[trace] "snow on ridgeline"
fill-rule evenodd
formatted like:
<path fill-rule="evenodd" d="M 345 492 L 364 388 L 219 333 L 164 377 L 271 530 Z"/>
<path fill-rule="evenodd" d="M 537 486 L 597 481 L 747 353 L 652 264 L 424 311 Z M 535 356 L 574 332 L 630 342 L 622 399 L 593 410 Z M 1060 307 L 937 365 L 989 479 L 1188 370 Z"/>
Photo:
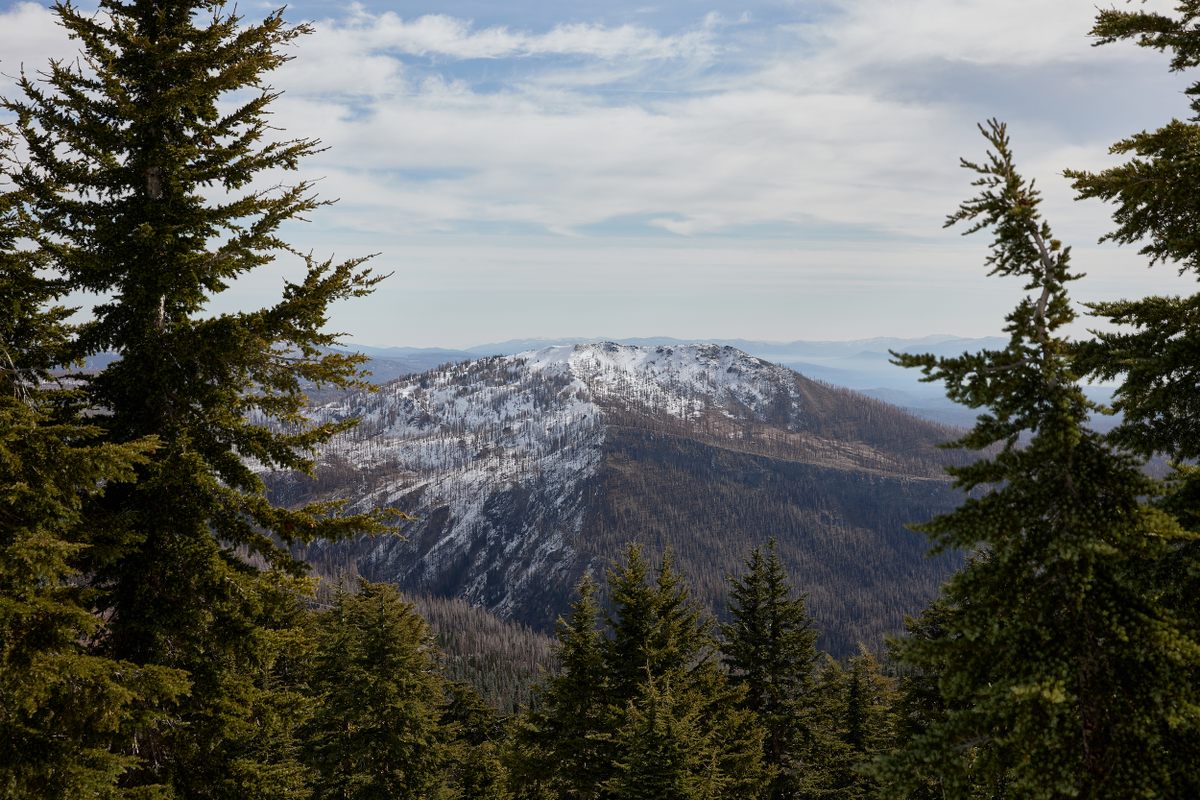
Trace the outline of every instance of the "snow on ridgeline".
<path fill-rule="evenodd" d="M 728 346 L 706 345 L 662 346 L 648 348 L 610 343 L 551 347 L 514 356 L 535 371 L 569 373 L 584 384 L 597 403 L 639 406 L 645 410 L 684 419 L 696 419 L 708 409 L 717 409 L 729 416 L 735 416 L 728 407 L 737 406 L 762 420 L 766 408 L 785 391 L 787 401 L 796 401 L 792 371 Z"/>
<path fill-rule="evenodd" d="M 564 346 L 461 363 L 394 380 L 373 393 L 361 393 L 315 411 L 325 419 L 360 418 L 360 425 L 325 445 L 320 458 L 334 466 L 339 462 L 357 471 L 353 507 L 359 510 L 395 504 L 411 509 L 416 501 L 434 539 L 417 532 L 409 542 L 383 542 L 370 557 L 373 570 L 411 579 L 414 570 L 430 582 L 449 564 L 471 563 L 477 578 L 462 589 L 464 597 L 503 612 L 530 587 L 546 580 L 546 570 L 569 562 L 575 534 L 582 530 L 590 480 L 601 466 L 606 415 L 630 413 L 692 421 L 713 412 L 731 417 L 796 421 L 799 406 L 794 373 L 729 347 L 698 345 L 647 348 L 607 343 Z M 486 579 L 496 564 L 504 564 L 504 579 L 492 587 Z M 511 522 L 497 521 L 509 513 Z"/>
<path fill-rule="evenodd" d="M 793 372 L 727 346 L 703 345 L 644 347 L 603 343 L 559 346 L 508 356 L 491 357 L 448 366 L 393 381 L 372 394 L 361 393 L 318 410 L 318 416 L 330 419 L 360 417 L 359 426 L 325 446 L 322 456 L 383 473 L 387 479 L 363 500 L 364 504 L 390 503 L 417 489 L 424 489 L 427 501 L 450 504 L 459 520 L 472 515 L 467 506 L 498 485 L 539 485 L 563 494 L 594 473 L 600 461 L 606 408 L 630 409 L 688 420 L 713 410 L 731 417 L 737 412 L 763 419 L 769 407 L 783 399 L 790 410 L 797 408 Z"/>

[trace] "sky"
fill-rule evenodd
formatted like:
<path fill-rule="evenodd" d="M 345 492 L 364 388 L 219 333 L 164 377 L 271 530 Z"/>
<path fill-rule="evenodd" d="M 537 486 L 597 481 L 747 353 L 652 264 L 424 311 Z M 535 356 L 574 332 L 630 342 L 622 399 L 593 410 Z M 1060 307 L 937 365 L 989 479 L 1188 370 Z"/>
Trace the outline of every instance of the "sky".
<path fill-rule="evenodd" d="M 941 223 L 972 190 L 958 158 L 981 158 L 986 147 L 975 126 L 992 116 L 1007 121 L 1019 167 L 1045 192 L 1044 212 L 1086 276 L 1072 287 L 1078 301 L 1195 290 L 1168 265 L 1148 270 L 1135 249 L 1097 243 L 1110 226 L 1110 210 L 1097 201 L 1075 202 L 1063 168 L 1096 169 L 1115 162 L 1107 150 L 1116 139 L 1189 113 L 1182 90 L 1195 76 L 1169 74 L 1164 56 L 1123 43 L 1094 48 L 1089 36 L 1096 0 L 641 0 L 461 0 L 344 3 L 298 0 L 287 5 L 286 19 L 314 26 L 291 51 L 295 58 L 269 79 L 283 94 L 273 107 L 274 121 L 287 135 L 317 137 L 328 148 L 302 165 L 300 176 L 316 180 L 320 196 L 337 202 L 284 229 L 287 241 L 324 259 L 376 254 L 374 265 L 391 275 L 372 296 L 335 307 L 330 324 L 353 341 L 374 345 L 460 347 L 515 338 L 674 336 L 782 341 L 932 335 L 993 336 L 1021 292 L 1020 284 L 985 276 L 986 236 L 964 238 Z M 0 2 L 0 95 L 13 93 L 12 75 L 74 52 L 43 3 Z M 270 304 L 297 266 L 283 261 L 239 281 L 212 305 L 216 311 Z M 242 1 L 238 10 L 247 17 L 266 15 L 274 5 Z"/>

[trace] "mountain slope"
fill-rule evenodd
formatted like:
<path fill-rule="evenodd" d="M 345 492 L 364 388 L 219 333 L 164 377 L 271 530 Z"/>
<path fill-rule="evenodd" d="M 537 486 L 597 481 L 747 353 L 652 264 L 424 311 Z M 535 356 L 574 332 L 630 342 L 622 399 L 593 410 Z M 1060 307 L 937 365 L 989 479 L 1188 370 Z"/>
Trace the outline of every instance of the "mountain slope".
<path fill-rule="evenodd" d="M 923 539 L 903 528 L 958 503 L 941 470 L 949 455 L 935 446 L 952 434 L 876 401 L 819 383 L 729 347 L 706 345 L 639 347 L 610 344 L 565 346 L 462 363 L 394 381 L 372 395 L 358 394 L 318 412 L 330 418 L 361 417 L 360 426 L 325 449 L 317 481 L 275 475 L 276 495 L 292 503 L 323 496 L 346 496 L 356 508 L 390 505 L 417 515 L 404 536 L 309 548 L 303 555 L 329 567 L 348 560 L 371 579 L 393 581 L 410 591 L 460 597 L 545 630 L 564 609 L 582 572 L 598 571 L 630 541 L 644 542 L 655 551 L 670 546 L 701 601 L 720 610 L 726 575 L 737 570 L 750 547 L 773 536 L 825 632 L 825 645 L 843 653 L 860 640 L 872 644 L 930 599 L 954 559 L 925 560 Z"/>

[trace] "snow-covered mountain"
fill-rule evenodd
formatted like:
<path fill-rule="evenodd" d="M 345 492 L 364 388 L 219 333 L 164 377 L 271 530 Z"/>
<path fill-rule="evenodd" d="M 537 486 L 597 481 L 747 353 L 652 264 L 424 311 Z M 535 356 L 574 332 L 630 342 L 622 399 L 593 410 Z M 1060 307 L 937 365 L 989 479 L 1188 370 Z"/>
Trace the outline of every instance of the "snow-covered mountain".
<path fill-rule="evenodd" d="M 325 449 L 317 482 L 278 475 L 274 490 L 296 502 L 320 496 L 347 496 L 355 509 L 390 505 L 416 514 L 403 539 L 388 537 L 311 550 L 307 557 L 325 565 L 348 561 L 368 577 L 396 582 L 407 589 L 458 596 L 544 629 L 562 611 L 581 572 L 600 569 L 629 540 L 672 549 L 705 601 L 719 603 L 724 575 L 735 570 L 752 545 L 774 535 L 819 616 L 870 639 L 927 598 L 949 565 L 922 560 L 923 543 L 901 527 L 955 502 L 940 471 L 946 456 L 934 446 L 950 434 L 874 401 L 818 382 L 725 345 L 638 347 L 608 343 L 559 346 L 456 364 L 400 379 L 318 410 L 325 419 L 360 418 L 360 424 Z M 859 583 L 848 591 L 838 581 Z"/>

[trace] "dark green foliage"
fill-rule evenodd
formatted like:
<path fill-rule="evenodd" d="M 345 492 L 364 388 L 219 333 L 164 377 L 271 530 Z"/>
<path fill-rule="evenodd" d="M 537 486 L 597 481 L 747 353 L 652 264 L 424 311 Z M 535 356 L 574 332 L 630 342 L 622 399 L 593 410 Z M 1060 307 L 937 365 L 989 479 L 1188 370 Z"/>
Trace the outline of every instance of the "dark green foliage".
<path fill-rule="evenodd" d="M 186 797 L 253 796 L 252 786 L 286 786 L 274 764 L 254 762 L 275 716 L 261 713 L 275 656 L 281 585 L 260 569 L 298 574 L 304 568 L 277 544 L 375 529 L 374 518 L 338 515 L 336 503 L 288 510 L 272 506 L 251 463 L 306 471 L 310 448 L 344 426 L 311 426 L 304 421 L 301 381 L 347 384 L 354 380 L 355 359 L 321 353 L 336 337 L 323 330 L 329 303 L 368 292 L 375 280 L 357 261 L 335 264 L 293 254 L 278 235 L 280 225 L 320 206 L 307 183 L 275 189 L 257 189 L 253 182 L 267 171 L 292 169 L 318 146 L 310 140 L 271 141 L 268 108 L 274 97 L 263 76 L 287 59 L 284 50 L 307 28 L 287 26 L 278 12 L 255 25 L 228 12 L 220 1 L 170 2 L 104 0 L 94 15 L 62 2 L 55 6 L 60 22 L 83 49 L 80 61 L 52 63 L 43 77 L 18 80 L 23 98 L 4 101 L 29 154 L 26 162 L 11 171 L 41 264 L 64 285 L 105 298 L 77 331 L 66 353 L 74 359 L 111 349 L 121 357 L 96 376 L 81 376 L 83 396 L 100 441 L 119 446 L 157 436 L 158 447 L 132 467 L 136 483 L 109 483 L 85 509 L 87 537 L 69 559 L 89 580 L 89 602 L 111 623 L 91 643 L 97 655 L 186 670 L 192 690 L 169 725 L 143 728 L 125 752 L 141 755 L 141 767 L 123 779 L 130 786 L 164 784 Z M 210 314 L 209 302 L 236 279 L 289 254 L 303 259 L 308 268 L 273 307 L 237 313 Z"/>
<path fill-rule="evenodd" d="M 903 665 L 896 685 L 895 719 L 896 746 L 902 749 L 910 746 L 913 741 L 933 726 L 944 721 L 947 708 L 938 684 L 944 668 L 938 663 L 928 662 L 920 666 Z M 935 640 L 944 637 L 950 625 L 951 610 L 946 600 L 940 598 L 928 607 L 919 617 L 906 620 L 905 635 L 906 639 Z M 926 785 L 910 787 L 908 796 L 916 800 L 936 800 L 944 795 L 940 781 L 931 776 Z M 888 652 L 892 662 L 898 662 L 904 639 L 894 639 L 889 642 Z"/>
<path fill-rule="evenodd" d="M 830 661 L 821 674 L 819 690 L 826 703 L 830 731 L 836 738 L 825 742 L 817 754 L 824 760 L 826 776 L 823 784 L 801 796 L 842 798 L 850 800 L 889 796 L 880 790 L 871 768 L 875 759 L 893 749 L 895 742 L 895 709 L 897 698 L 894 679 L 884 674 L 878 659 L 868 651 L 861 648 L 859 654 L 849 659 L 844 666 Z"/>
<path fill-rule="evenodd" d="M 817 633 L 807 613 L 803 596 L 793 597 L 792 586 L 776 552 L 775 540 L 769 542 L 766 557 L 760 547 L 752 550 L 744 575 L 730 579 L 730 622 L 722 626 L 722 653 L 733 685 L 745 687 L 744 707 L 756 714 L 764 730 L 764 764 L 775 773 L 765 796 L 774 800 L 803 796 L 825 784 L 827 777 L 821 767 L 827 738 L 820 698 L 816 696 Z"/>
<path fill-rule="evenodd" d="M 641 686 L 640 696 L 627 707 L 624 724 L 615 737 L 616 749 L 621 755 L 613 777 L 607 784 L 608 796 L 616 800 L 698 800 L 721 795 L 721 775 L 717 764 L 712 761 L 713 749 L 707 742 L 713 732 L 700 717 L 696 704 L 677 701 L 669 685 L 660 688 L 649 678 Z"/>
<path fill-rule="evenodd" d="M 579 584 L 578 595 L 568 619 L 559 621 L 557 651 L 558 669 L 543 681 L 530 705 L 519 718 L 514 733 L 515 756 L 513 770 L 519 797 L 536 797 L 535 788 L 563 798 L 595 798 L 612 770 L 613 750 L 611 738 L 614 710 L 610 707 L 611 681 L 605 658 L 605 642 L 598 626 L 600 612 L 595 598 L 596 588 L 590 577 L 586 576 Z"/>
<path fill-rule="evenodd" d="M 1195 672 L 1200 650 L 1164 591 L 1145 580 L 1185 536 L 1172 517 L 1140 501 L 1156 489 L 1131 460 L 1085 426 L 1090 408 L 1071 369 L 1070 347 L 1059 330 L 1074 319 L 1065 286 L 1070 279 L 1069 250 L 1056 241 L 1038 214 L 1039 193 L 1015 172 L 1004 126 L 994 122 L 982 131 L 993 148 L 984 164 L 963 163 L 976 174 L 980 195 L 964 204 L 948 223 L 967 222 L 972 232 L 991 227 L 995 237 L 988 263 L 994 275 L 1021 277 L 1030 293 L 1008 317 L 1009 347 L 960 357 L 896 356 L 899 363 L 923 368 L 927 378 L 945 380 L 950 398 L 986 412 L 957 445 L 977 450 L 996 447 L 995 454 L 951 471 L 963 489 L 974 493 L 958 510 L 921 526 L 939 548 L 979 549 L 981 554 L 951 581 L 946 594 L 952 605 L 940 637 L 907 639 L 898 652 L 911 667 L 936 674 L 946 713 L 883 765 L 892 796 L 920 793 L 937 781 L 950 797 L 1001 791 L 1013 797 L 1181 797 L 1175 743 L 1199 724 Z"/>
<path fill-rule="evenodd" d="M 590 580 L 584 579 L 570 619 L 559 624 L 559 671 L 546 681 L 515 729 L 512 759 L 514 784 L 518 797 L 591 798 L 639 797 L 652 786 L 665 797 L 743 798 L 757 796 L 766 778 L 762 765 L 762 731 L 752 713 L 739 708 L 743 693 L 730 685 L 716 663 L 711 627 L 689 600 L 687 592 L 668 555 L 653 574 L 637 548 L 631 546 L 625 563 L 611 569 L 608 578 L 611 607 L 604 635 L 597 625 L 600 615 Z"/>
<path fill-rule="evenodd" d="M 451 681 L 446 684 L 446 698 L 442 708 L 441 723 L 454 738 L 449 775 L 449 781 L 458 797 L 468 800 L 505 800 L 511 796 L 507 789 L 508 777 L 502 761 L 502 754 L 506 733 L 503 720 L 473 687 L 461 682 Z"/>
<path fill-rule="evenodd" d="M 1092 312 L 1114 324 L 1080 347 L 1076 367 L 1101 380 L 1120 379 L 1113 406 L 1124 416 L 1112 437 L 1122 446 L 1141 455 L 1161 454 L 1178 461 L 1158 505 L 1191 532 L 1200 531 L 1200 475 L 1193 463 L 1200 455 L 1200 431 L 1195 422 L 1200 409 L 1196 387 L 1200 377 L 1200 293 L 1183 296 L 1152 296 L 1093 304 Z M 1200 277 L 1200 226 L 1200 82 L 1193 80 L 1187 89 L 1191 113 L 1186 121 L 1174 119 L 1156 130 L 1137 133 L 1112 145 L 1112 152 L 1130 157 L 1125 163 L 1099 172 L 1068 171 L 1081 198 L 1097 198 L 1113 203 L 1114 230 L 1105 237 L 1123 244 L 1138 243 L 1151 264 L 1166 262 Z M 1200 64 L 1200 2 L 1182 0 L 1162 14 L 1141 9 L 1100 11 L 1092 34 L 1103 44 L 1127 40 L 1168 54 L 1172 72 L 1190 71 Z M 1164 599 L 1187 610 L 1181 617 L 1195 638 L 1200 636 L 1200 541 L 1176 542 L 1168 559 L 1147 575 L 1147 582 L 1171 595 Z M 1200 779 L 1192 765 L 1200 756 L 1200 737 L 1179 730 L 1172 740 L 1180 768 L 1175 782 L 1190 796 L 1200 795 Z"/>
<path fill-rule="evenodd" d="M 123 775 L 140 763 L 136 756 L 120 753 L 121 743 L 162 716 L 162 711 L 189 689 L 185 675 L 175 670 L 140 666 L 87 653 L 86 642 L 104 634 L 103 622 L 88 611 L 88 592 L 70 565 L 85 548 L 80 506 L 106 484 L 130 480 L 137 464 L 144 463 L 155 445 L 153 439 L 118 445 L 99 442 L 99 430 L 76 419 L 72 393 L 48 383 L 50 368 L 60 362 L 69 331 L 63 323 L 68 311 L 53 305 L 62 288 L 38 275 L 39 256 L 16 249 L 16 240 L 27 232 L 18 194 L 0 193 L 0 798 L 130 797 L 117 786 Z M 0 129 L 0 156 L 9 153 L 6 132 Z"/>
<path fill-rule="evenodd" d="M 1113 144 L 1110 152 L 1132 156 L 1128 162 L 1096 173 L 1068 169 L 1067 176 L 1073 178 L 1081 198 L 1098 198 L 1115 203 L 1114 220 L 1118 227 L 1104 238 L 1126 244 L 1142 242 L 1142 253 L 1150 257 L 1151 263 L 1178 262 L 1182 269 L 1200 273 L 1200 199 L 1192 189 L 1200 183 L 1200 165 L 1196 157 L 1200 149 L 1200 82 L 1194 81 L 1185 92 L 1190 97 L 1191 121 L 1174 120 L 1156 131 L 1143 131 Z M 1137 45 L 1169 53 L 1171 71 L 1180 72 L 1200 66 L 1200 33 L 1195 25 L 1200 16 L 1200 3 L 1195 0 L 1177 0 L 1170 15 L 1141 9 L 1106 9 L 1099 11 L 1092 33 L 1099 45 L 1132 39 Z"/>
<path fill-rule="evenodd" d="M 363 582 L 359 594 L 341 593 L 332 609 L 319 617 L 311 677 L 312 700 L 316 711 L 307 726 L 306 757 L 314 772 L 314 798 L 348 800 L 428 798 L 444 796 L 452 754 L 452 736 L 443 721 L 444 680 L 438 671 L 427 625 L 392 586 Z"/>

